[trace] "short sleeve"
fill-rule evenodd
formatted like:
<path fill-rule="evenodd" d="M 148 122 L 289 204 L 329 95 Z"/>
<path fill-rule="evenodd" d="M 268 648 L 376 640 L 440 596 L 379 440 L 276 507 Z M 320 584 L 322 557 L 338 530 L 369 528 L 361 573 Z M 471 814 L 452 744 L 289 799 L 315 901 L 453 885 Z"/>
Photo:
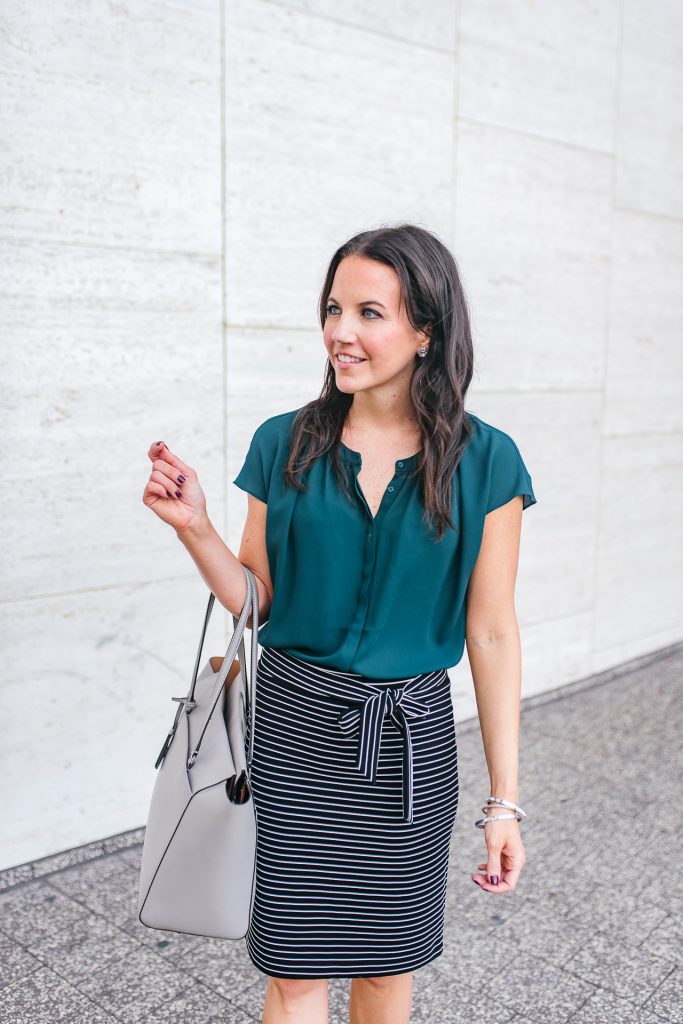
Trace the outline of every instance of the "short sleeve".
<path fill-rule="evenodd" d="M 272 457 L 271 446 L 268 442 L 269 433 L 266 429 L 267 421 L 257 428 L 253 436 L 245 459 L 239 472 L 233 481 L 234 484 L 266 503 L 268 502 L 269 481 L 272 468 Z"/>
<path fill-rule="evenodd" d="M 518 495 L 523 495 L 523 510 L 537 502 L 532 485 L 532 481 L 515 441 L 505 432 L 496 430 L 489 468 L 489 485 L 486 512 L 487 513 L 505 504 Z"/>

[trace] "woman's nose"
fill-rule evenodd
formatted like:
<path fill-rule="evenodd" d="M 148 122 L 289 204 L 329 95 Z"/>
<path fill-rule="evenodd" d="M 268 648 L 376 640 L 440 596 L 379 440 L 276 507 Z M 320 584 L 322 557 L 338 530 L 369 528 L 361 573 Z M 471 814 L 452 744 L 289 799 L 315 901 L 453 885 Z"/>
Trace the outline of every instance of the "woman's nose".
<path fill-rule="evenodd" d="M 357 339 L 357 333 L 353 328 L 349 320 L 343 321 L 340 317 L 331 334 L 332 341 L 336 343 L 354 343 Z"/>

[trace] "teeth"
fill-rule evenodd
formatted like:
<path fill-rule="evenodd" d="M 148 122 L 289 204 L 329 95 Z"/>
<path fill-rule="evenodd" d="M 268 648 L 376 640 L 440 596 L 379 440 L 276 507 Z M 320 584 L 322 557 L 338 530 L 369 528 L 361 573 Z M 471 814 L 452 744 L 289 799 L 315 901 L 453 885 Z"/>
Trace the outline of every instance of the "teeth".
<path fill-rule="evenodd" d="M 364 360 L 356 358 L 345 356 L 340 354 L 338 357 L 340 361 L 354 363 L 359 362 Z"/>

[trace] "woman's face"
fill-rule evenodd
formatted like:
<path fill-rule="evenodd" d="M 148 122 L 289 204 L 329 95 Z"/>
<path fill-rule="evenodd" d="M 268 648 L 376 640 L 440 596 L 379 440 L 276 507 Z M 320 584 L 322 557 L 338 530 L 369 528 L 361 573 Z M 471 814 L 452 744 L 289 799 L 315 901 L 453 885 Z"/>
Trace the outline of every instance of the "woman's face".
<path fill-rule="evenodd" d="M 399 278 L 393 268 L 365 257 L 351 256 L 343 259 L 337 268 L 327 302 L 324 330 L 324 343 L 336 374 L 336 383 L 341 391 L 352 393 L 390 384 L 407 384 L 412 374 L 418 346 L 430 343 L 427 334 L 414 331 L 407 318 L 405 308 L 399 310 L 400 290 Z M 339 353 L 362 358 L 361 362 L 344 362 L 339 359 Z"/>

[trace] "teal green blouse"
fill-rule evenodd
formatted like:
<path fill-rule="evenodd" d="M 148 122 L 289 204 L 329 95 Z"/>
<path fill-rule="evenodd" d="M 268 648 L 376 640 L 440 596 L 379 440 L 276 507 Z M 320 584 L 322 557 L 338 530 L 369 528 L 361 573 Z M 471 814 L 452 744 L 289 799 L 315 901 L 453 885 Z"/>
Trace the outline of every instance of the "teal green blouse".
<path fill-rule="evenodd" d="M 521 493 L 524 509 L 536 502 L 531 479 L 515 442 L 508 434 L 467 412 L 474 429 L 453 478 L 452 517 L 457 529 L 448 529 L 440 542 L 422 519 L 423 508 L 418 475 L 410 476 L 420 453 L 398 461 L 374 519 L 357 479 L 361 464 L 361 454 L 340 442 L 340 455 L 351 476 L 353 503 L 344 495 L 335 476 L 329 452 L 317 459 L 300 477 L 306 492 L 285 485 L 281 477 L 289 454 L 289 432 L 297 409 L 269 417 L 255 430 L 243 465 L 233 483 L 267 503 L 266 545 L 274 594 L 269 617 L 257 632 L 260 646 L 282 648 L 308 662 L 377 679 L 397 679 L 456 665 L 462 657 L 465 641 L 465 599 L 468 582 L 478 556 L 486 514 Z"/>

